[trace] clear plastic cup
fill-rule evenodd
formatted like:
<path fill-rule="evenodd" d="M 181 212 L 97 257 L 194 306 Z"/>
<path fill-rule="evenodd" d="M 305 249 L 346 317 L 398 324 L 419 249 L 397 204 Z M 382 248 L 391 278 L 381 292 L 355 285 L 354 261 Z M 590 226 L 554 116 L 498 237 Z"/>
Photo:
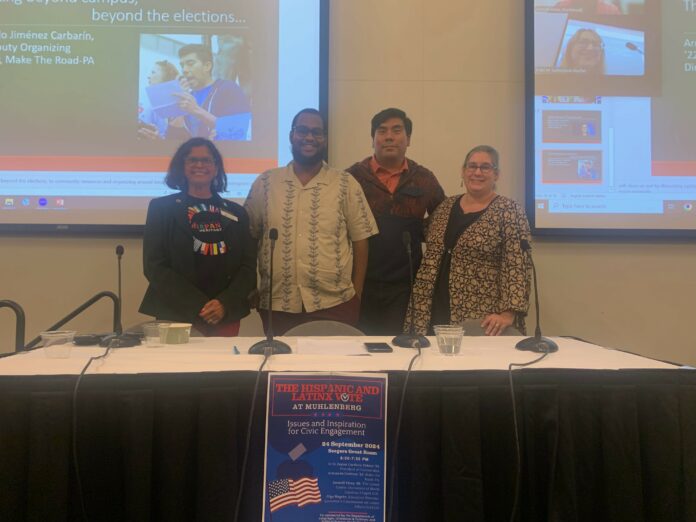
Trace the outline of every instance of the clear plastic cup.
<path fill-rule="evenodd" d="M 146 346 L 155 347 L 161 346 L 165 343 L 163 337 L 166 337 L 166 332 L 170 323 L 162 321 L 155 321 L 143 324 L 143 331 L 145 338 L 145 342 Z"/>
<path fill-rule="evenodd" d="M 47 358 L 69 358 L 73 345 L 73 341 L 76 331 L 47 331 L 40 333 L 44 353 Z"/>
<path fill-rule="evenodd" d="M 166 326 L 166 332 L 163 333 L 162 340 L 167 344 L 185 344 L 189 342 L 191 327 L 192 327 L 192 323 L 171 323 Z"/>
<path fill-rule="evenodd" d="M 463 327 L 460 325 L 435 325 L 433 328 L 436 336 L 439 352 L 444 355 L 456 355 L 460 353 L 462 339 L 464 331 Z"/>

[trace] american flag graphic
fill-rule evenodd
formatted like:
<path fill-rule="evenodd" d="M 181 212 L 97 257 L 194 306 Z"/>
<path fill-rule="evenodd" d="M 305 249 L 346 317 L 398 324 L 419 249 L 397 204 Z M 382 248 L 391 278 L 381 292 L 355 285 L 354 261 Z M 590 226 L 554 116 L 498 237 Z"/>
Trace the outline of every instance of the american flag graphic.
<path fill-rule="evenodd" d="M 273 512 L 286 506 L 293 505 L 301 507 L 307 504 L 321 503 L 321 495 L 316 478 L 304 477 L 296 480 L 290 479 L 275 480 L 269 483 L 268 488 L 270 503 L 270 511 Z"/>

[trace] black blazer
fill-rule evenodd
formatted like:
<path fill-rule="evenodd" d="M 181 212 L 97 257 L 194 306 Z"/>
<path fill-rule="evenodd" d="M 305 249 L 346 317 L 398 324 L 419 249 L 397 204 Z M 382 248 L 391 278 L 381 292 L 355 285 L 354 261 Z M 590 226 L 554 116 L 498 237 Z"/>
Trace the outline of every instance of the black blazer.
<path fill-rule="evenodd" d="M 195 260 L 193 248 L 193 236 L 188 219 L 185 193 L 178 193 L 152 200 L 149 204 L 143 239 L 143 255 L 144 273 L 149 285 L 139 309 L 141 313 L 154 316 L 160 319 L 193 323 L 204 305 L 210 298 L 196 286 Z M 224 213 L 237 217 L 236 221 L 221 213 L 224 241 L 231 247 L 225 256 L 228 285 L 216 298 L 224 305 L 226 312 L 223 322 L 237 321 L 249 314 L 247 295 L 256 287 L 256 244 L 250 236 L 248 217 L 243 207 L 235 203 L 219 198 L 218 204 Z"/>

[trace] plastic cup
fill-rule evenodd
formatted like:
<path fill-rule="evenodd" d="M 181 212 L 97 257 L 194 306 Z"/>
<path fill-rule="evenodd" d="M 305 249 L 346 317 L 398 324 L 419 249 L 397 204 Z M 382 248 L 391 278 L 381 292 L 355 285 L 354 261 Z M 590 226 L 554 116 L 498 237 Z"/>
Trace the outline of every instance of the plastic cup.
<path fill-rule="evenodd" d="M 433 327 L 436 337 L 439 350 L 440 353 L 447 356 L 456 355 L 460 353 L 462 338 L 464 331 L 463 327 L 459 325 L 435 325 Z"/>
<path fill-rule="evenodd" d="M 162 346 L 164 344 L 163 337 L 163 332 L 165 336 L 167 329 L 170 323 L 169 322 L 155 321 L 143 324 L 143 331 L 145 338 L 146 345 L 152 347 Z"/>
<path fill-rule="evenodd" d="M 162 340 L 167 344 L 185 344 L 189 342 L 190 333 L 192 325 L 191 323 L 171 323 L 166 326 L 166 331 L 162 329 Z"/>
<path fill-rule="evenodd" d="M 47 331 L 40 333 L 44 353 L 47 358 L 69 358 L 72 348 L 75 331 Z"/>

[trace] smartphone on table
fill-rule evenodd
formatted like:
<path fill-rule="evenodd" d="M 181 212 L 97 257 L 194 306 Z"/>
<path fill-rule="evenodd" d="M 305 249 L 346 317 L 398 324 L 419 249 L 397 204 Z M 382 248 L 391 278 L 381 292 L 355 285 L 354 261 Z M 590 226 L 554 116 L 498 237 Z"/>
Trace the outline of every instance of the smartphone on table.
<path fill-rule="evenodd" d="M 365 342 L 364 344 L 366 348 L 369 353 L 388 353 L 393 352 L 393 348 L 389 344 L 385 342 Z"/>

